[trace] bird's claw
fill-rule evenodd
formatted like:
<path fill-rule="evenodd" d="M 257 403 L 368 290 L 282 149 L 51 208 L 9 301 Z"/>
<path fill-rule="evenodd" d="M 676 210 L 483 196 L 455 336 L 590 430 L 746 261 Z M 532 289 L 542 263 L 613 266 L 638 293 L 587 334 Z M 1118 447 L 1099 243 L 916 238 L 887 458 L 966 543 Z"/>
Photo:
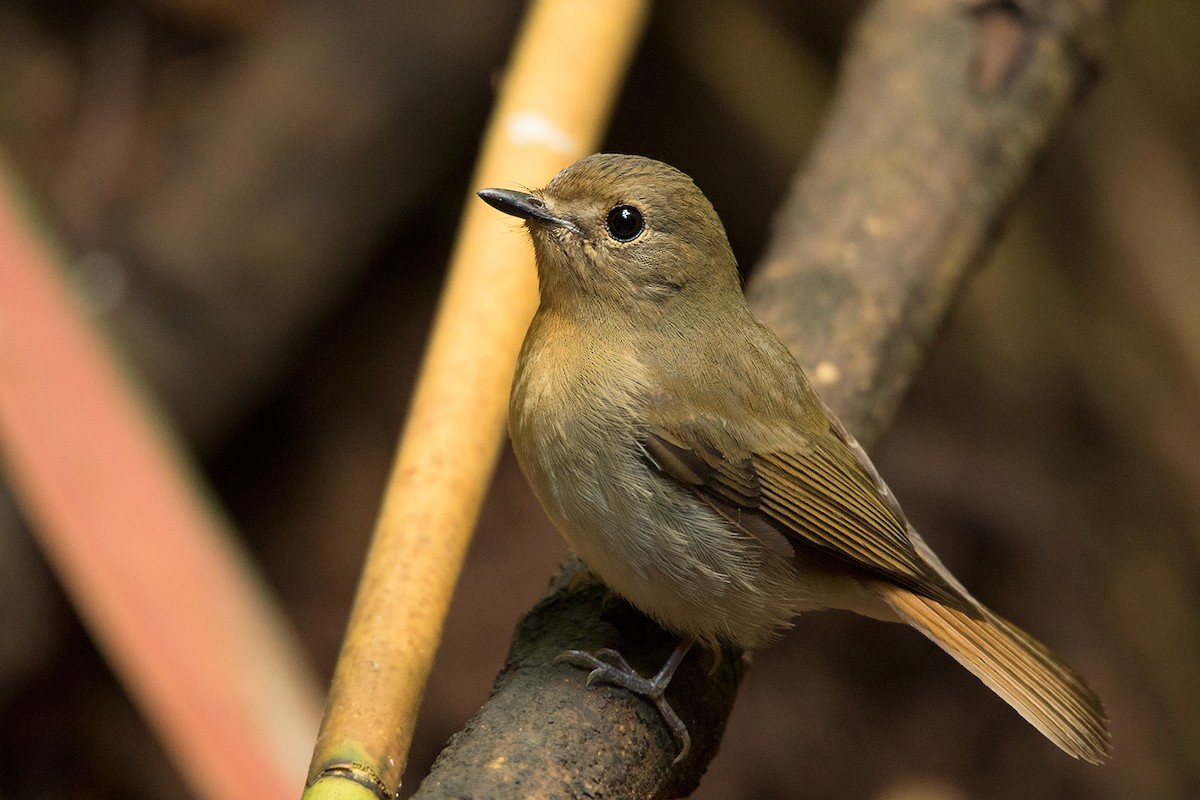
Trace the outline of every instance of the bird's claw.
<path fill-rule="evenodd" d="M 645 678 L 630 665 L 620 653 L 610 648 L 602 648 L 593 653 L 579 650 L 564 651 L 555 658 L 555 662 L 565 662 L 590 671 L 586 680 L 588 686 L 603 683 L 623 688 L 645 699 L 657 709 L 668 727 L 680 744 L 680 751 L 673 760 L 673 765 L 679 764 L 687 755 L 690 749 L 690 735 L 685 724 L 663 695 L 672 675 L 660 673 L 653 678 Z"/>

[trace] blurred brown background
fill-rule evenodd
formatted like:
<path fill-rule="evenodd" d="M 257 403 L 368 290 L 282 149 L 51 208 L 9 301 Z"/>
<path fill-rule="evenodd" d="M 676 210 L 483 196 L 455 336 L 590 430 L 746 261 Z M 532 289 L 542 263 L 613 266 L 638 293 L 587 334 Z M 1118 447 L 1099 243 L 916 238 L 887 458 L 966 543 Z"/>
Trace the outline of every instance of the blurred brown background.
<path fill-rule="evenodd" d="M 757 655 L 721 750 L 697 798 L 1183 798 L 1200 796 L 1200 212 L 1200 3 L 1131 0 L 1119 11 L 1105 73 L 1062 132 L 945 330 L 877 461 L 924 535 L 975 594 L 1055 647 L 1107 700 L 1117 755 L 1102 769 L 1071 762 L 929 643 L 910 631 L 834 613 L 803 618 L 780 644 Z M 501 0 L 458 2 L 157 0 L 47 4 L 0 1 L 0 137 L 68 244 L 75 281 L 191 440 L 295 624 L 323 680 L 330 674 L 401 417 L 467 186 L 474 152 L 522 6 Z M 721 212 L 742 265 L 752 266 L 770 232 L 771 215 L 814 132 L 856 4 L 835 2 L 672 2 L 657 5 L 604 148 L 659 157 L 691 174 Z M 31 541 L 8 490 L 0 494 L 0 798 L 177 798 L 186 790 L 83 631 Z M 412 791 L 440 747 L 485 698 L 516 619 L 539 595 L 564 549 L 506 455 L 485 509 L 427 696 L 405 789 Z"/>

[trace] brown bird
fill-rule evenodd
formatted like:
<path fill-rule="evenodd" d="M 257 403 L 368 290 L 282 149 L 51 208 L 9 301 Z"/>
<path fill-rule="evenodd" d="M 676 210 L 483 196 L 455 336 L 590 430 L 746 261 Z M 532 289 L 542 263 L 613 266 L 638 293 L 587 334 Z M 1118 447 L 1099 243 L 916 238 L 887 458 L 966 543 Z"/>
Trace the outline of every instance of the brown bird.
<path fill-rule="evenodd" d="M 1043 645 L 972 598 L 914 531 L 864 451 L 819 399 L 785 345 L 754 317 L 743 296 L 733 253 L 717 213 L 689 177 L 666 164 L 642 157 L 601 154 L 587 157 L 564 169 L 541 191 L 484 190 L 478 195 L 497 209 L 524 219 L 534 245 L 541 299 L 520 354 L 510 402 L 510 431 L 515 455 L 542 505 L 575 552 L 610 588 L 681 638 L 680 646 L 654 678 L 642 678 L 613 650 L 564 654 L 598 680 L 626 687 L 654 702 L 681 742 L 680 761 L 690 743 L 686 728 L 662 694 L 692 642 L 762 647 L 803 610 L 849 609 L 877 619 L 907 622 L 943 648 L 1068 754 L 1099 764 L 1111 751 L 1102 703 L 1085 682 Z"/>

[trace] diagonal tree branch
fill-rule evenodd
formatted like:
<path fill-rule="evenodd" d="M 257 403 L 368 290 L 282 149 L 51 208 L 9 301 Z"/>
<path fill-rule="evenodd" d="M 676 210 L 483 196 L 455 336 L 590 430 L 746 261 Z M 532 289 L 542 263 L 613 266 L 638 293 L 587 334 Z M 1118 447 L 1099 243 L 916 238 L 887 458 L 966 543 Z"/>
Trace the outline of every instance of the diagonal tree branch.
<path fill-rule="evenodd" d="M 859 24 L 844 63 L 828 124 L 780 212 L 773 241 L 750 286 L 750 302 L 796 353 L 830 406 L 869 448 L 889 424 L 950 304 L 989 244 L 1008 206 L 1056 127 L 1093 78 L 1106 38 L 1110 9 L 1103 0 L 963 2 L 959 0 L 880 0 L 870 6 Z M 693 752 L 682 766 L 671 769 L 677 746 L 650 706 L 622 690 L 586 686 L 578 668 L 552 663 L 559 650 L 616 646 L 639 668 L 652 673 L 675 643 L 670 636 L 618 601 L 605 602 L 603 588 L 577 578 L 580 566 L 567 563 L 546 597 L 519 624 L 509 658 L 486 705 L 444 751 L 415 797 L 424 798 L 564 796 L 677 797 L 691 793 L 716 750 L 746 662 L 730 651 L 712 669 L 712 656 L 694 652 L 677 674 L 668 696 L 693 733 Z"/>
<path fill-rule="evenodd" d="M 952 300 L 1004 221 L 1007 209 L 1064 116 L 1096 75 L 1110 15 L 1105 0 L 922 0 L 903 2 L 875 2 L 860 24 L 845 59 L 828 125 L 780 212 L 770 246 L 747 294 L 760 317 L 789 345 L 827 403 L 862 442 L 874 442 L 890 422 Z"/>

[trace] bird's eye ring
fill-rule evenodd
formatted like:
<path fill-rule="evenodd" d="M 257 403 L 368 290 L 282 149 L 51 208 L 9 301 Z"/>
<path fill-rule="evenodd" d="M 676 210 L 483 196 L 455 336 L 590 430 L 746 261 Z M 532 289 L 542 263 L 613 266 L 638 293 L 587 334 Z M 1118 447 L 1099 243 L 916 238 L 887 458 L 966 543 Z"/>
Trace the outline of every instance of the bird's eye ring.
<path fill-rule="evenodd" d="M 638 237 L 644 229 L 645 225 L 642 213 L 635 207 L 625 204 L 615 206 L 609 211 L 606 221 L 606 227 L 611 237 L 620 242 L 628 242 Z"/>

